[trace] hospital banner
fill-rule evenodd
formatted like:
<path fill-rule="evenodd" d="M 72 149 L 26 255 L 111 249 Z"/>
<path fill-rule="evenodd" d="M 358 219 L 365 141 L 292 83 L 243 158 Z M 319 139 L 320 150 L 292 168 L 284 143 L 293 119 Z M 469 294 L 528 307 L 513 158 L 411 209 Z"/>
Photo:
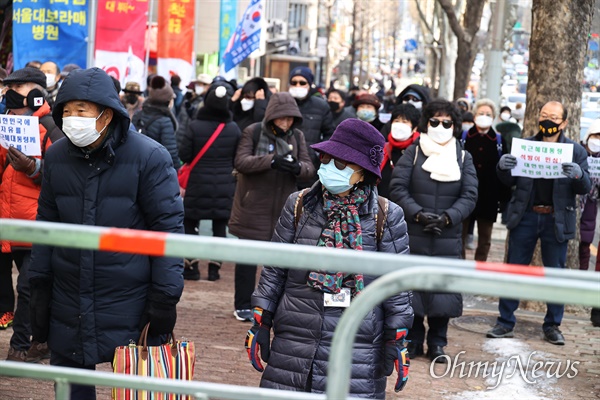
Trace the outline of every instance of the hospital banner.
<path fill-rule="evenodd" d="M 143 90 L 146 85 L 145 55 L 144 44 L 146 31 L 148 6 L 148 0 L 98 0 L 95 57 L 95 66 L 101 68 L 114 77 L 124 86 L 126 82 L 133 81 L 139 83 Z"/>
<path fill-rule="evenodd" d="M 176 74 L 181 77 L 182 87 L 188 84 L 195 72 L 193 60 L 194 54 L 194 2 L 187 0 L 160 0 L 158 6 L 158 16 L 157 73 L 167 79 Z"/>
<path fill-rule="evenodd" d="M 28 61 L 37 60 L 42 62 L 53 61 L 61 68 L 66 64 L 74 63 L 82 67 L 86 67 L 86 60 L 88 28 L 87 24 L 88 0 L 64 0 L 60 2 L 53 0 L 22 0 L 13 2 L 13 53 L 15 70 L 23 68 Z"/>

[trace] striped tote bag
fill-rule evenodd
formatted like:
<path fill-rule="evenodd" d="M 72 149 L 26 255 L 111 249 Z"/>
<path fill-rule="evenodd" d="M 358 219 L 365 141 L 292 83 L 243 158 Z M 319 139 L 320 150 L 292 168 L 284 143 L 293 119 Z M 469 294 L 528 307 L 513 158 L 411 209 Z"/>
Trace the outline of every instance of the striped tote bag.
<path fill-rule="evenodd" d="M 188 341 L 174 340 L 175 334 L 171 334 L 167 343 L 159 346 L 147 346 L 147 337 L 149 325 L 148 323 L 142 331 L 138 345 L 133 344 L 116 347 L 113 362 L 113 372 L 118 373 L 148 377 L 187 380 L 192 380 L 195 366 L 195 353 L 194 342 Z M 140 391 L 132 389 L 112 388 L 112 400 L 193 400 L 193 396 L 158 392 Z"/>

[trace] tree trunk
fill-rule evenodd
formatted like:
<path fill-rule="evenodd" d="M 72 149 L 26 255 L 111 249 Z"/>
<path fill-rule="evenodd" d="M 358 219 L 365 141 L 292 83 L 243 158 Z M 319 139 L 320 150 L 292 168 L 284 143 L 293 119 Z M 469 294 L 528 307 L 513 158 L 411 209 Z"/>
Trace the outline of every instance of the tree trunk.
<path fill-rule="evenodd" d="M 356 45 L 357 25 L 357 0 L 353 0 L 352 17 L 352 30 L 350 52 L 350 64 L 349 81 L 350 81 L 349 85 L 351 88 L 354 84 L 354 68 L 356 61 L 356 53 L 357 49 Z"/>
<path fill-rule="evenodd" d="M 523 134 L 524 138 L 538 133 L 538 116 L 540 108 L 548 101 L 556 100 L 563 104 L 568 113 L 568 124 L 565 135 L 575 141 L 579 142 L 581 106 L 581 83 L 583 79 L 584 60 L 587 49 L 587 41 L 590 31 L 595 0 L 534 0 L 532 10 L 532 34 L 529 47 L 530 51 L 526 105 L 526 113 Z M 567 256 L 568 267 L 574 269 L 579 267 L 578 247 L 579 237 L 570 241 Z M 538 249 L 534 262 L 541 266 L 541 259 Z"/>

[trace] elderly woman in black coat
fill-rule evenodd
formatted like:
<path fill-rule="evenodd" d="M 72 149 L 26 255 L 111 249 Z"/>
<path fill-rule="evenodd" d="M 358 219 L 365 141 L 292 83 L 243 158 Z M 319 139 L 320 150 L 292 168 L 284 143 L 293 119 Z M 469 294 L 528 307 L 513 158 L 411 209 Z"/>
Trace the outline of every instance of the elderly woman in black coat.
<path fill-rule="evenodd" d="M 390 198 L 401 206 L 405 212 L 410 242 L 411 254 L 452 258 L 461 258 L 462 242 L 462 223 L 473 211 L 477 198 L 477 178 L 471 155 L 464 151 L 455 137 L 461 133 L 461 114 L 455 105 L 445 100 L 438 99 L 431 102 L 424 108 L 419 128 L 421 135 L 405 152 L 394 169 L 390 184 Z M 410 358 L 425 354 L 423 346 L 425 338 L 424 316 L 428 317 L 429 332 L 427 333 L 428 357 L 437 362 L 447 362 L 443 348 L 447 343 L 447 330 L 449 318 L 460 316 L 462 312 L 462 298 L 460 294 L 448 293 L 436 293 L 415 291 L 413 302 L 415 315 L 413 328 L 408 336 L 411 341 L 408 348 Z"/>
<path fill-rule="evenodd" d="M 407 231 L 402 209 L 395 204 L 378 199 L 375 183 L 379 178 L 384 140 L 380 133 L 368 123 L 354 119 L 347 119 L 340 124 L 330 140 L 312 146 L 320 155 L 319 180 L 310 189 L 292 194 L 288 199 L 274 232 L 273 241 L 360 251 L 375 251 L 404 254 L 409 252 Z M 345 274 L 341 272 L 316 270 L 310 272 L 272 267 L 264 267 L 259 284 L 252 297 L 255 323 L 248 333 L 246 347 L 253 366 L 262 373 L 261 358 L 268 363 L 261 380 L 261 387 L 321 393 L 325 391 L 329 355 L 334 330 L 347 304 L 329 302 L 333 294 L 344 293 L 349 300 L 360 293 L 376 277 L 359 274 Z M 353 351 L 350 396 L 381 399 L 385 397 L 386 377 L 392 374 L 395 364 L 399 369 L 395 390 L 401 390 L 408 376 L 408 364 L 404 340 L 413 318 L 409 292 L 401 292 L 385 301 L 370 312 L 359 328 Z M 385 223 L 381 224 L 381 232 L 377 232 L 376 215 L 385 216 Z M 270 340 L 271 327 L 274 335 L 271 345 Z"/>

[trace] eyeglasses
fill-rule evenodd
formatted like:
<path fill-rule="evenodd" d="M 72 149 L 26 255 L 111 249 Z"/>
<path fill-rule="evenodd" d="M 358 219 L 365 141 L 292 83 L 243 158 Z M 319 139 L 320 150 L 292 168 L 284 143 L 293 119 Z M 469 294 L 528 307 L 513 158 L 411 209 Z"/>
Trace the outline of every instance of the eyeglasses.
<path fill-rule="evenodd" d="M 339 170 L 344 170 L 347 166 L 348 162 L 343 161 L 336 159 L 331 156 L 327 154 L 320 154 L 319 158 L 321 163 L 324 164 L 329 164 L 329 163 L 332 159 L 334 162 L 335 167 Z"/>
<path fill-rule="evenodd" d="M 541 120 L 550 120 L 554 122 L 558 122 L 563 120 L 564 119 L 560 116 L 555 115 L 549 116 L 546 114 L 541 114 L 540 117 Z"/>
<path fill-rule="evenodd" d="M 441 122 L 443 127 L 443 128 L 448 129 L 452 127 L 453 125 L 453 121 L 451 120 L 443 120 L 441 121 L 437 119 L 435 118 L 430 118 L 429 121 L 430 126 L 436 128 L 440 123 Z"/>
<path fill-rule="evenodd" d="M 304 86 L 308 85 L 308 82 L 306 81 L 293 80 L 289 83 L 293 86 Z"/>

